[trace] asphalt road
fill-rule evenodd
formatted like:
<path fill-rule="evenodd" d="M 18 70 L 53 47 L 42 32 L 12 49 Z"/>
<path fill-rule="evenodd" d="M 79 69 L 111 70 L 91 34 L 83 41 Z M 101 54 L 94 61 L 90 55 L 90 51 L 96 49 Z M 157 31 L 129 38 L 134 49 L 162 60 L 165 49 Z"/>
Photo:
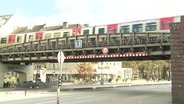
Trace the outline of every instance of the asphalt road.
<path fill-rule="evenodd" d="M 104 88 L 92 90 L 81 90 L 65 91 L 61 91 L 60 98 L 60 104 L 171 104 L 171 85 L 150 85 L 148 86 L 140 86 L 126 87 L 108 88 Z M 49 92 L 44 94 L 40 93 L 36 94 L 29 94 L 28 92 L 27 96 L 19 95 L 6 95 L 0 98 L 0 104 L 56 104 L 57 98 L 56 92 Z M 9 99 L 6 98 L 9 97 Z"/>

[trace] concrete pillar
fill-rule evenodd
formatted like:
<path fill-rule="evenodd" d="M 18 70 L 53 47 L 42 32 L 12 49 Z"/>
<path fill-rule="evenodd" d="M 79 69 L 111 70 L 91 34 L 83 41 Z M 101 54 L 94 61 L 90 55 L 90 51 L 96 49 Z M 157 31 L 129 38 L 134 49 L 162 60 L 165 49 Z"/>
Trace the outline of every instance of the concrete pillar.
<path fill-rule="evenodd" d="M 8 70 L 8 69 L 7 65 L 6 65 L 2 63 L 0 63 L 0 88 L 4 87 L 3 86 L 5 75 L 5 74 Z"/>
<path fill-rule="evenodd" d="M 27 65 L 23 68 L 25 69 L 26 77 L 27 81 L 33 81 L 34 75 L 34 65 Z"/>
<path fill-rule="evenodd" d="M 172 103 L 175 104 L 184 104 L 184 17 L 181 17 L 181 22 L 179 23 L 175 23 L 171 24 L 171 66 L 172 82 Z"/>

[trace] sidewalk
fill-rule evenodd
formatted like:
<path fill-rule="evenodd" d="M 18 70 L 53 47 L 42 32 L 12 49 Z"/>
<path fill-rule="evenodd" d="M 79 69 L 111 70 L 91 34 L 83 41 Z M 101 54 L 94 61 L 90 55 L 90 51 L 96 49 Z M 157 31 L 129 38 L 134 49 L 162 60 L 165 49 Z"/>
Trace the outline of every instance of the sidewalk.
<path fill-rule="evenodd" d="M 64 84 L 61 88 L 61 90 L 77 90 L 92 89 L 107 88 L 123 87 L 137 86 L 148 85 L 160 85 L 167 84 L 171 84 L 171 81 L 163 80 L 158 81 L 160 82 L 148 81 L 148 82 L 145 80 L 133 80 L 135 81 L 120 82 L 112 82 L 110 83 L 106 82 L 102 85 L 99 84 L 101 83 L 91 84 L 81 84 L 77 85 L 69 84 Z"/>

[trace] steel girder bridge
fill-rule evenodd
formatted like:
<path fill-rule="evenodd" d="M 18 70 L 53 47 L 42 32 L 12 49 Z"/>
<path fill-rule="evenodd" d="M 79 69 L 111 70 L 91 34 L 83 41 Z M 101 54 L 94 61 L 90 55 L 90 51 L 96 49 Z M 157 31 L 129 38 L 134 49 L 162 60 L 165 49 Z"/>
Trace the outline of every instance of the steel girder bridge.
<path fill-rule="evenodd" d="M 170 59 L 170 33 L 156 32 L 151 32 L 149 33 L 130 33 L 124 34 L 120 33 L 112 34 L 106 34 L 102 35 L 94 34 L 93 35 L 79 36 L 63 37 L 41 40 L 28 42 L 26 43 L 16 44 L 0 48 L 0 61 L 4 63 L 18 64 L 22 63 L 27 64 L 35 62 L 56 62 L 57 60 L 57 56 L 58 52 L 62 50 L 63 51 L 65 56 L 65 61 L 63 62 L 84 62 L 107 61 L 112 61 L 135 60 L 161 60 Z M 109 48 L 108 49 L 108 54 L 103 54 L 102 49 L 105 47 Z"/>

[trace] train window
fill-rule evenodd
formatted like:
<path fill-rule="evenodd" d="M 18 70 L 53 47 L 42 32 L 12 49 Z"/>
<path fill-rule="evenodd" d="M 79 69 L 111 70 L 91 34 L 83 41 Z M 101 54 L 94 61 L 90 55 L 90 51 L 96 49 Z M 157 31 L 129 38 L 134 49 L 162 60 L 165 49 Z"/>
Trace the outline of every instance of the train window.
<path fill-rule="evenodd" d="M 56 32 L 55 34 L 54 32 L 54 38 L 56 38 L 60 37 L 60 32 Z"/>
<path fill-rule="evenodd" d="M 6 44 L 7 40 L 7 38 L 1 38 L 1 44 Z"/>
<path fill-rule="evenodd" d="M 64 32 L 63 35 L 63 37 L 68 37 L 69 36 L 69 32 Z"/>
<path fill-rule="evenodd" d="M 127 26 L 121 26 L 120 29 L 120 33 L 129 33 L 130 29 L 128 24 Z"/>
<path fill-rule="evenodd" d="M 83 35 L 89 35 L 89 30 L 84 30 L 83 33 Z"/>
<path fill-rule="evenodd" d="M 21 43 L 22 39 L 22 36 L 18 36 L 17 39 L 17 43 Z"/>
<path fill-rule="evenodd" d="M 99 28 L 99 32 L 98 30 L 99 35 L 100 35 L 104 34 L 105 30 L 104 28 Z"/>
<path fill-rule="evenodd" d="M 33 41 L 33 35 L 29 35 L 28 40 L 29 41 Z"/>
<path fill-rule="evenodd" d="M 165 29 L 165 21 L 162 21 L 161 24 L 161 29 Z"/>
<path fill-rule="evenodd" d="M 142 24 L 134 24 L 133 27 L 133 32 L 142 32 Z"/>
<path fill-rule="evenodd" d="M 146 23 L 146 31 L 155 31 L 157 27 L 156 22 L 151 22 L 153 23 Z"/>
<path fill-rule="evenodd" d="M 51 33 L 46 33 L 44 39 L 50 39 L 51 37 Z"/>

